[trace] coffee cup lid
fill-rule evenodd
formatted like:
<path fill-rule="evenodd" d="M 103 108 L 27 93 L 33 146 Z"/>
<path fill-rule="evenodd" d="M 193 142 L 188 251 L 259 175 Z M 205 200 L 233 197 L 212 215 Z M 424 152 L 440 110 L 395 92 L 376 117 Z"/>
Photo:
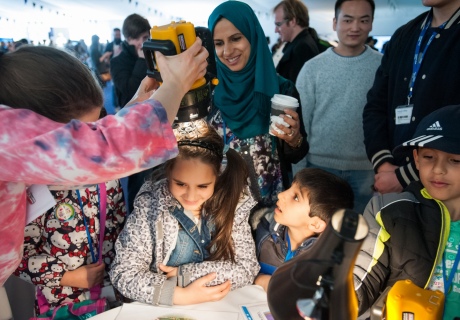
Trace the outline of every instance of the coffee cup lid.
<path fill-rule="evenodd" d="M 271 100 L 271 102 L 280 105 L 287 107 L 291 107 L 291 108 L 300 106 L 299 105 L 298 100 L 295 98 L 290 96 L 279 94 L 275 94 Z"/>

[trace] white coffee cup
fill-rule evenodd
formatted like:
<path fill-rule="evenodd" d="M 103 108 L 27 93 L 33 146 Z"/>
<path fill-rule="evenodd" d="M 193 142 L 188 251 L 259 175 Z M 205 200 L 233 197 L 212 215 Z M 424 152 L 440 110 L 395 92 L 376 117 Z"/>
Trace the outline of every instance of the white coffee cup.
<path fill-rule="evenodd" d="M 276 124 L 281 124 L 287 127 L 290 127 L 290 125 L 284 121 L 282 117 L 279 116 L 284 113 L 284 109 L 290 109 L 295 110 L 298 108 L 299 104 L 297 99 L 290 96 L 279 94 L 275 94 L 271 100 L 271 112 L 270 121 L 271 119 L 270 129 L 280 134 L 285 133 L 276 127 Z M 269 133 L 274 135 L 271 132 Z"/>

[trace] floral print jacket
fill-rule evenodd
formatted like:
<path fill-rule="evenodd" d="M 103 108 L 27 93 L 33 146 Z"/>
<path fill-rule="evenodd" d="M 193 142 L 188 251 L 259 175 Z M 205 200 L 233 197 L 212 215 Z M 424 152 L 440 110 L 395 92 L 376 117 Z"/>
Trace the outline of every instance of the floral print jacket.
<path fill-rule="evenodd" d="M 65 124 L 57 123 L 28 110 L 11 108 L 0 104 L 0 209 L 0 287 L 21 262 L 26 212 L 26 187 L 33 184 L 54 185 L 80 185 L 93 184 L 116 179 L 153 167 L 177 155 L 177 143 L 165 110 L 159 102 L 154 100 L 148 100 L 130 107 L 125 107 L 115 115 L 106 117 L 94 123 L 85 123 L 75 120 Z"/>
<path fill-rule="evenodd" d="M 222 260 L 185 264 L 179 267 L 177 272 L 178 276 L 167 279 L 165 274 L 158 272 L 159 263 L 164 263 L 170 252 L 174 249 L 179 229 L 179 223 L 171 213 L 176 207 L 182 208 L 180 204 L 171 194 L 168 189 L 166 180 L 160 180 L 157 184 L 147 180 L 136 197 L 134 211 L 128 217 L 124 228 L 115 244 L 116 256 L 109 273 L 113 286 L 126 297 L 145 303 L 157 305 L 172 305 L 174 289 L 177 286 L 185 287 L 191 282 L 212 272 L 217 272 L 217 277 L 209 285 L 218 285 L 230 279 L 232 290 L 252 284 L 260 269 L 255 252 L 255 245 L 248 220 L 250 211 L 256 203 L 247 187 L 237 207 L 233 223 L 232 234 L 236 263 Z"/>

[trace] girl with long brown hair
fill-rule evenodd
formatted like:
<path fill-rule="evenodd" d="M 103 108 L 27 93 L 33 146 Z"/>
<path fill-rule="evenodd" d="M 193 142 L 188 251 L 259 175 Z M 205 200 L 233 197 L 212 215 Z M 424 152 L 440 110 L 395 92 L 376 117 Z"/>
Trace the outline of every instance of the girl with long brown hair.
<path fill-rule="evenodd" d="M 255 247 L 248 221 L 250 211 L 256 203 L 251 194 L 247 185 L 248 174 L 245 162 L 237 152 L 231 149 L 224 154 L 224 144 L 221 137 L 213 129 L 209 129 L 204 135 L 193 139 L 178 139 L 179 155 L 165 163 L 163 168 L 154 172 L 160 172 L 163 178 L 157 174 L 143 185 L 135 200 L 134 209 L 116 243 L 117 256 L 110 274 L 115 287 L 126 297 L 146 303 L 155 304 L 189 304 L 219 300 L 225 296 L 230 290 L 252 284 L 259 268 L 255 253 Z M 221 168 L 225 157 L 225 167 Z"/>

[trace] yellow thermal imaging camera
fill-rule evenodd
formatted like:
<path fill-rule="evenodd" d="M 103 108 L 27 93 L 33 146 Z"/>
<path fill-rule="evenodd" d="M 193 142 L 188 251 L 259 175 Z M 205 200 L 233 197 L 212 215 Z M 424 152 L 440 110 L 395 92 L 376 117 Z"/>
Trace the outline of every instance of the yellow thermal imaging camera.
<path fill-rule="evenodd" d="M 397 281 L 392 287 L 388 287 L 381 295 L 371 308 L 370 320 L 399 320 L 403 319 L 412 320 L 441 320 L 443 315 L 445 295 L 439 290 L 433 291 L 416 286 L 412 281 L 407 279 Z"/>
<path fill-rule="evenodd" d="M 161 73 L 156 64 L 154 52 L 158 51 L 165 55 L 175 55 L 183 52 L 195 42 L 197 35 L 201 38 L 203 45 L 209 53 L 207 73 L 205 77 L 198 79 L 187 93 L 182 100 L 175 122 L 178 123 L 194 121 L 208 116 L 211 98 L 212 86 L 217 84 L 213 42 L 210 30 L 204 27 L 195 27 L 192 23 L 184 21 L 174 22 L 161 26 L 155 26 L 150 29 L 150 39 L 143 43 L 143 49 L 147 65 L 147 75 L 157 80 L 161 85 Z"/>

